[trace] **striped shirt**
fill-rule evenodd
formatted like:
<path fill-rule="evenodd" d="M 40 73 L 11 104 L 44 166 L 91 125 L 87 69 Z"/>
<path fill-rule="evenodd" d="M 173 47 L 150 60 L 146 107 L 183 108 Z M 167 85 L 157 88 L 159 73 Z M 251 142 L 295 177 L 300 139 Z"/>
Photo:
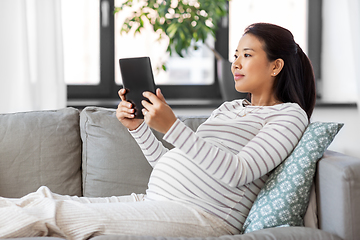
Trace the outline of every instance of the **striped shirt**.
<path fill-rule="evenodd" d="M 244 100 L 237 100 L 230 102 L 226 102 L 212 112 L 211 116 L 194 132 L 178 119 L 164 136 L 164 139 L 175 147 L 169 151 L 156 138 L 148 126 L 143 124 L 137 129 L 131 132 L 153 169 L 150 177 L 146 194 L 146 200 L 172 200 L 188 204 L 194 207 L 202 209 L 222 219 L 230 226 L 235 229 L 240 230 L 258 193 L 268 177 L 268 173 L 281 163 L 292 151 L 300 139 L 308 123 L 307 114 L 296 103 L 286 103 L 273 106 L 243 106 Z"/>

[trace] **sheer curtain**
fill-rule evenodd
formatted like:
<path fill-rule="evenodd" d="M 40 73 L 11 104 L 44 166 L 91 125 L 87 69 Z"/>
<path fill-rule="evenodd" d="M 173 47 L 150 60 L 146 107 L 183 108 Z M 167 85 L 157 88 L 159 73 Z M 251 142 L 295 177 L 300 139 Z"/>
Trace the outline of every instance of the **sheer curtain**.
<path fill-rule="evenodd" d="M 61 19 L 60 0 L 0 0 L 0 28 L 1 32 L 0 47 L 0 113 L 63 108 L 66 106 L 66 86 L 64 82 Z"/>

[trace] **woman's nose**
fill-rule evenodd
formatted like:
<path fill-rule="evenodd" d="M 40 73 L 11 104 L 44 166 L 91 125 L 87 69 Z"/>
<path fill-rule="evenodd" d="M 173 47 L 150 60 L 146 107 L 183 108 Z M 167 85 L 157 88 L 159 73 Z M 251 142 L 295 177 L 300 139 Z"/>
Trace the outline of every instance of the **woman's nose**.
<path fill-rule="evenodd" d="M 234 69 L 241 69 L 242 67 L 241 63 L 240 63 L 239 59 L 237 59 L 233 61 L 232 65 Z"/>

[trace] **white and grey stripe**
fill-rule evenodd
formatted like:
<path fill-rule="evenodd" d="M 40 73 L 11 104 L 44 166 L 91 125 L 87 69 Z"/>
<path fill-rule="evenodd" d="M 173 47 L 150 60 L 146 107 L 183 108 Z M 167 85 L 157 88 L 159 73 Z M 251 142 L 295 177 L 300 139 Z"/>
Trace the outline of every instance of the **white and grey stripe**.
<path fill-rule="evenodd" d="M 257 195 L 268 177 L 268 173 L 281 163 L 291 152 L 301 137 L 308 123 L 307 115 L 297 104 L 291 103 L 260 107 L 248 106 L 247 114 L 241 118 L 240 113 L 245 111 L 241 100 L 226 102 L 212 113 L 208 120 L 201 125 L 195 133 L 178 119 L 163 138 L 176 147 L 169 151 L 155 138 L 148 126 L 144 124 L 135 131 L 131 132 L 150 163 L 154 168 L 149 181 L 146 200 L 170 200 L 182 202 L 204 210 L 222 219 L 230 226 L 240 229 Z"/>

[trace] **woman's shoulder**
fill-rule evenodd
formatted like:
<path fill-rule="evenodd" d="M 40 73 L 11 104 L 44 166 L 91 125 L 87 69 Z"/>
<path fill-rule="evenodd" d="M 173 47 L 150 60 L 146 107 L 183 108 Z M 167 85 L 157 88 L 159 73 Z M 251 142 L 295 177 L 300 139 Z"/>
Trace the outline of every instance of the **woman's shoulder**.
<path fill-rule="evenodd" d="M 307 116 L 306 112 L 296 103 L 289 102 L 287 103 L 278 104 L 270 107 L 272 108 L 272 109 L 280 113 L 287 113 L 291 112 L 292 113 L 296 113 L 300 115 Z"/>
<path fill-rule="evenodd" d="M 227 110 L 225 111 L 231 111 L 241 109 L 246 107 L 250 109 L 254 109 L 257 110 L 253 112 L 255 112 L 273 114 L 278 114 L 293 113 L 307 117 L 305 116 L 307 116 L 305 111 L 298 105 L 300 104 L 290 102 L 284 103 L 279 104 L 271 106 L 251 106 L 251 103 L 246 99 L 239 99 L 231 101 L 225 102 L 217 109 L 221 111 Z"/>
<path fill-rule="evenodd" d="M 291 102 L 279 104 L 271 106 L 252 106 L 248 100 L 244 99 L 237 99 L 239 100 L 228 101 L 221 104 L 218 108 L 213 111 L 212 116 L 224 115 L 229 116 L 236 115 L 236 119 L 240 119 L 239 116 L 246 116 L 246 119 L 252 119 L 265 120 L 265 122 L 271 120 L 280 119 L 284 120 L 288 119 L 297 118 L 304 123 L 308 121 L 306 112 L 296 103 L 291 103 Z"/>
<path fill-rule="evenodd" d="M 308 123 L 308 118 L 306 112 L 298 105 L 300 104 L 295 103 L 287 102 L 289 103 L 284 103 L 275 105 L 269 107 L 269 111 L 267 113 L 267 120 L 274 119 L 280 120 L 283 121 L 289 120 L 290 121 L 295 121 L 295 120 L 300 122 L 306 126 Z"/>
<path fill-rule="evenodd" d="M 274 111 L 275 112 L 282 112 L 295 111 L 306 115 L 305 111 L 296 103 L 289 102 L 285 103 L 283 103 L 271 106 L 251 106 L 251 103 L 246 99 L 238 99 L 231 101 L 227 101 L 221 104 L 217 109 L 233 110 L 234 109 L 248 107 L 255 108 L 259 108 L 266 111 L 270 112 Z"/>

